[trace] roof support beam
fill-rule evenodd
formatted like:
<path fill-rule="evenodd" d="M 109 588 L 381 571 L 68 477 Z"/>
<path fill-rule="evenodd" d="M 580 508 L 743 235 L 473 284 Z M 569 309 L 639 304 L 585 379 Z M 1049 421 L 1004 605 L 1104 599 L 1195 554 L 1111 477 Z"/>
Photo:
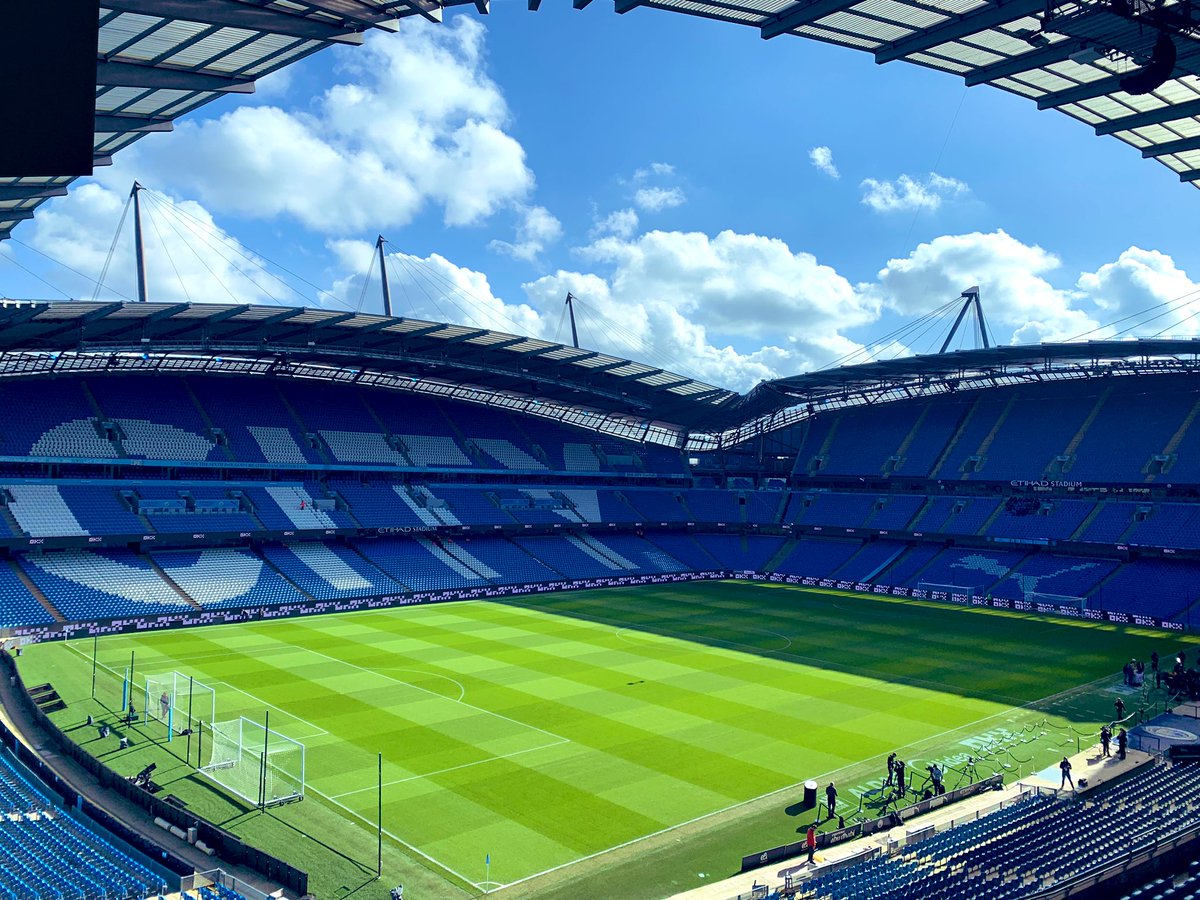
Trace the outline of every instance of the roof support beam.
<path fill-rule="evenodd" d="M 1107 135 L 1122 131 L 1163 123 L 1200 115 L 1200 99 L 1174 105 L 1169 105 L 1150 111 L 1126 116 L 1095 126 L 1096 135 Z"/>
<path fill-rule="evenodd" d="M 232 93 L 252 93 L 254 89 L 254 80 L 217 74 L 194 72 L 125 61 L 98 59 L 97 64 L 96 84 L 102 86 L 137 87 L 153 89 L 171 89 L 195 91 L 210 91 Z"/>
<path fill-rule="evenodd" d="M 790 32 L 797 27 L 811 24 L 817 20 L 851 5 L 855 0 L 809 0 L 809 2 L 799 2 L 761 25 L 760 32 L 762 39 L 770 39 Z"/>
<path fill-rule="evenodd" d="M 163 118 L 97 113 L 95 117 L 95 131 L 106 133 L 145 132 L 169 132 L 173 130 L 172 120 Z"/>
<path fill-rule="evenodd" d="M 7 222 L 31 220 L 34 216 L 34 210 L 30 209 L 0 209 L 0 222 Z"/>
<path fill-rule="evenodd" d="M 646 0 L 615 0 L 614 9 L 617 14 L 624 14 L 643 5 Z"/>
<path fill-rule="evenodd" d="M 1066 104 L 1084 101 L 1121 91 L 1121 82 L 1127 75 L 1117 75 L 1099 79 L 1076 87 L 1053 92 L 1038 98 L 1037 105 L 1039 110 L 1056 108 Z"/>
<path fill-rule="evenodd" d="M 528 0 L 528 10 L 535 12 L 539 10 L 541 4 L 541 0 Z"/>
<path fill-rule="evenodd" d="M 1072 40 L 1064 40 L 1051 45 L 999 62 L 977 68 L 965 76 L 966 86 L 975 86 L 1051 64 L 1064 61 L 1081 48 L 1079 42 Z"/>
<path fill-rule="evenodd" d="M 579 10 L 585 9 L 593 0 L 573 0 L 573 8 Z"/>
<path fill-rule="evenodd" d="M 974 33 L 1000 25 L 1045 9 L 1045 0 L 1010 0 L 1005 3 L 993 3 L 988 6 L 973 12 L 957 16 L 935 26 L 919 30 L 913 35 L 880 48 L 875 54 L 876 62 L 881 64 L 899 59 L 914 53 L 924 51 L 944 43 L 962 38 Z"/>
<path fill-rule="evenodd" d="M 232 0 L 206 0 L 202 4 L 192 0 L 105 0 L 105 6 L 119 12 L 126 12 L 200 23 L 222 27 L 233 27 L 279 34 L 305 39 L 360 44 L 363 39 L 358 26 L 347 27 Z"/>
<path fill-rule="evenodd" d="M 1154 158 L 1175 153 L 1200 150 L 1200 137 L 1192 137 L 1150 146 L 1141 150 L 1142 158 Z"/>
<path fill-rule="evenodd" d="M 14 185 L 0 185 L 0 201 L 47 199 L 53 197 L 64 196 L 68 193 L 66 187 L 61 185 L 39 185 L 33 184 L 27 185 L 18 184 Z"/>
<path fill-rule="evenodd" d="M 1179 173 L 1180 181 L 1186 183 L 1200 181 L 1200 169 L 1194 169 Z"/>

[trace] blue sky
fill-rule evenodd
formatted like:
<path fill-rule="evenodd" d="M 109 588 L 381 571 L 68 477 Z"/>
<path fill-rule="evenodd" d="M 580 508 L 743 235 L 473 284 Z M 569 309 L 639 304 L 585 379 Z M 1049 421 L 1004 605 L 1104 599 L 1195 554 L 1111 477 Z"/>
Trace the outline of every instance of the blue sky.
<path fill-rule="evenodd" d="M 379 309 L 378 290 L 361 282 L 377 232 L 390 239 L 398 312 L 568 339 L 559 314 L 566 290 L 582 300 L 584 343 L 743 390 L 763 379 L 827 365 L 979 283 L 998 340 L 1069 339 L 1139 309 L 1196 292 L 1200 252 L 1191 238 L 1200 194 L 1127 146 L 1014 96 L 900 62 L 877 67 L 869 55 L 788 36 L 764 43 L 756 30 L 645 9 L 617 17 L 604 2 L 580 12 L 556 2 L 531 15 L 523 2 L 495 0 L 491 17 L 455 10 L 441 27 L 406 19 L 399 34 L 372 33 L 363 47 L 325 51 L 262 83 L 258 94 L 217 101 L 164 135 L 151 135 L 22 227 L 0 249 L 0 295 L 27 298 L 91 297 L 95 286 L 33 253 L 34 247 L 94 279 L 103 267 L 129 184 L 135 177 L 154 190 L 147 241 L 154 298 L 300 303 L 240 255 L 279 262 L 326 294 L 288 277 L 314 303 Z M 99 296 L 132 293 L 126 234 Z M 1141 331 L 1196 331 L 1186 308 Z M 227 242 L 220 253 L 187 250 L 203 227 Z M 889 354 L 929 350 L 930 335 L 888 347 Z M 52 288 L 3 260 L 7 257 L 38 273 Z"/>

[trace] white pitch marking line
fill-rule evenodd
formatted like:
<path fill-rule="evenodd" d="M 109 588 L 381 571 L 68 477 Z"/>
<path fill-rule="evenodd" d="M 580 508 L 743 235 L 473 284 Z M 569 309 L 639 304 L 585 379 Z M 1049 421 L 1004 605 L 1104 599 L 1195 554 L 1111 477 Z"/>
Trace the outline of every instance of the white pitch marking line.
<path fill-rule="evenodd" d="M 539 872 L 505 884 L 505 888 L 520 884 L 545 875 L 670 832 L 731 811 L 773 796 L 795 790 L 810 778 L 795 783 L 667 827 Z M 990 720 L 1009 715 L 1017 711 L 1048 702 L 1070 693 L 1085 690 L 1113 678 L 1115 673 L 1084 684 L 998 712 L 917 740 L 908 746 L 926 743 L 946 735 L 972 728 Z M 810 780 L 820 781 L 846 769 L 865 764 L 882 757 L 867 757 L 860 760 L 821 774 Z"/>
<path fill-rule="evenodd" d="M 559 741 L 520 750 L 500 755 L 496 755 L 472 762 L 458 765 L 431 772 L 419 774 L 382 783 L 383 788 L 412 781 L 431 778 L 438 775 L 538 751 L 560 746 L 566 743 L 572 743 L 568 738 Z M 333 799 L 337 799 L 368 791 L 377 791 L 379 786 L 372 786 L 329 796 Z"/>
<path fill-rule="evenodd" d="M 427 860 L 437 867 L 451 874 L 464 883 L 472 886 L 477 890 L 482 890 L 481 884 L 472 880 L 386 829 L 381 829 L 384 835 L 414 853 Z M 307 790 L 343 810 L 354 818 L 359 820 L 373 829 L 379 824 L 370 820 L 331 797 L 309 786 Z"/>
<path fill-rule="evenodd" d="M 459 688 L 460 694 L 458 698 L 451 698 L 447 697 L 446 699 L 455 699 L 455 702 L 460 702 L 465 698 L 466 690 L 462 683 L 452 677 L 441 674 L 413 668 L 405 667 L 397 667 L 387 666 L 381 668 L 393 671 L 403 671 L 423 675 L 448 681 L 454 684 Z"/>
<path fill-rule="evenodd" d="M 249 698 L 254 702 L 262 705 L 278 712 L 292 720 L 303 724 L 312 729 L 315 733 L 304 737 L 309 740 L 328 735 L 329 732 L 312 722 L 266 701 L 249 692 L 223 681 L 214 681 L 212 686 L 220 685 Z"/>
<path fill-rule="evenodd" d="M 362 672 L 384 678 L 398 684 L 402 684 L 440 699 L 459 704 L 481 713 L 501 719 L 522 727 L 540 732 L 557 741 L 566 741 L 570 739 L 533 725 L 525 723 L 504 715 L 461 700 L 454 700 L 444 695 L 419 686 L 405 680 L 392 677 L 381 672 L 363 667 L 345 660 L 341 660 L 310 648 L 303 647 L 298 649 L 338 664 L 350 667 Z"/>

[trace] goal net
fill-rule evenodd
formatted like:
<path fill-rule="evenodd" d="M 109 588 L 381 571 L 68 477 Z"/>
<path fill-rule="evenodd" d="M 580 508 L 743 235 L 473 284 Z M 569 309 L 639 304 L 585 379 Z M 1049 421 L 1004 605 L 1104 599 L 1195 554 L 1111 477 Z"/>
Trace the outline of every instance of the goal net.
<path fill-rule="evenodd" d="M 242 717 L 234 720 L 212 723 L 205 736 L 207 762 L 199 770 L 233 793 L 255 806 L 268 807 L 302 799 L 304 795 L 305 748 L 303 744 L 249 719 Z"/>
<path fill-rule="evenodd" d="M 918 590 L 925 591 L 929 599 L 950 599 L 956 597 L 965 597 L 968 601 L 975 600 L 977 588 L 970 586 L 924 582 L 919 582 Z"/>
<path fill-rule="evenodd" d="M 1084 596 L 1062 595 L 1033 591 L 1025 592 L 1024 599 L 1028 602 L 1075 608 L 1082 610 L 1087 609 L 1087 602 Z"/>
<path fill-rule="evenodd" d="M 177 734 L 182 734 L 197 727 L 199 722 L 212 722 L 216 719 L 215 698 L 215 689 L 193 678 L 176 671 L 146 678 L 142 698 L 147 723 L 158 722 L 165 726 L 168 742 Z"/>

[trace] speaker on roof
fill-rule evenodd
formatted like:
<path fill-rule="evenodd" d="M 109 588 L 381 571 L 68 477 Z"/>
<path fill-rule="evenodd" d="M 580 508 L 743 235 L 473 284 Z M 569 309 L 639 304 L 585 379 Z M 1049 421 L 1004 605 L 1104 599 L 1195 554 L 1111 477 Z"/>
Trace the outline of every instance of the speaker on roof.
<path fill-rule="evenodd" d="M 72 0 L 66 3 L 49 3 L 44 0 L 5 0 L 0 5 L 0 80 L 4 93 L 2 139 L 0 143 L 0 177 L 72 175 L 92 174 L 98 38 L 99 0 Z"/>
<path fill-rule="evenodd" d="M 1177 48 L 1171 36 L 1165 32 L 1161 32 L 1155 44 L 1151 59 L 1147 64 L 1120 81 L 1120 86 L 1123 91 L 1136 95 L 1150 93 L 1164 84 L 1173 75 L 1177 57 Z"/>

